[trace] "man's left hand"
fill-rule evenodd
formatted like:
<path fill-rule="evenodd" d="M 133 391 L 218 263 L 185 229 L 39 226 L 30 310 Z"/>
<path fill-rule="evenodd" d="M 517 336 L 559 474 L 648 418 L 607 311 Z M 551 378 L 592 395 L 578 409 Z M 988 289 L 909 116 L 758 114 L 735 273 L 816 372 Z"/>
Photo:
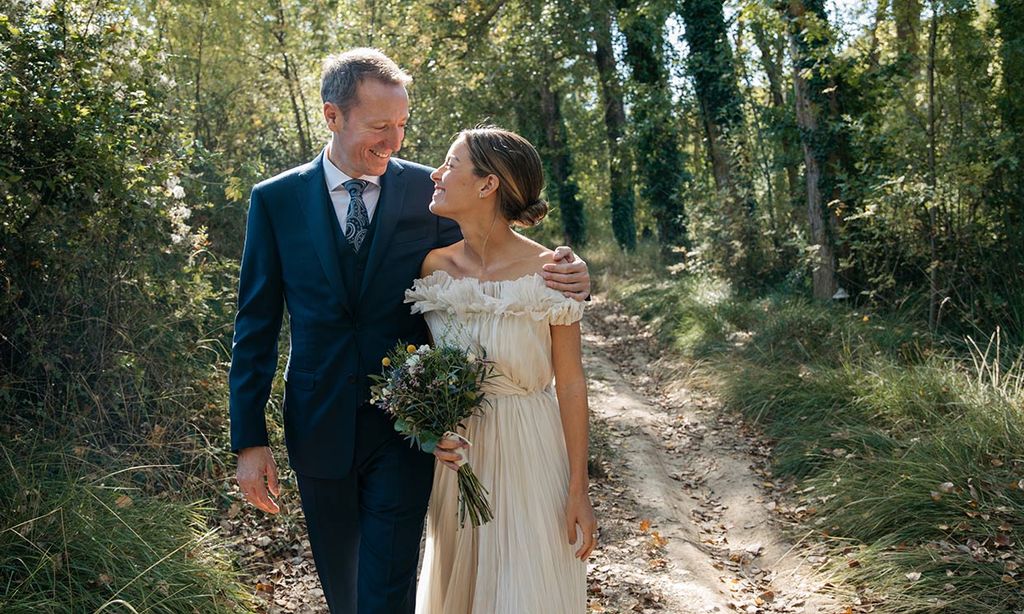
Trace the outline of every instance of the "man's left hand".
<path fill-rule="evenodd" d="M 548 287 L 562 292 L 565 296 L 580 301 L 585 300 L 590 294 L 591 285 L 588 267 L 585 261 L 574 254 L 571 248 L 564 246 L 558 246 L 554 252 L 551 263 L 544 264 L 542 274 Z"/>

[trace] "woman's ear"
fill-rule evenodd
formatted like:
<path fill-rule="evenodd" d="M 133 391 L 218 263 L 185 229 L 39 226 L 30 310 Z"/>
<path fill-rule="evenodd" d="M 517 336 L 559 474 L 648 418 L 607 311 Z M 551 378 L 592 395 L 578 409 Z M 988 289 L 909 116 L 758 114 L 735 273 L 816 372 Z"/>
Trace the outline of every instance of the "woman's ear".
<path fill-rule="evenodd" d="M 478 198 L 484 198 L 494 193 L 497 189 L 499 184 L 499 180 L 495 175 L 491 174 L 484 179 L 478 192 Z"/>

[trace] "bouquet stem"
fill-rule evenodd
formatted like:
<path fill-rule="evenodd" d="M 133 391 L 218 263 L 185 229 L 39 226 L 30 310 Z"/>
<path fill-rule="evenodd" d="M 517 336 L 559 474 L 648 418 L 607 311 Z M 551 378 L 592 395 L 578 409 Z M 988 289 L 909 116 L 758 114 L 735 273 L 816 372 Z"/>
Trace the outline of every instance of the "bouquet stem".
<path fill-rule="evenodd" d="M 460 526 L 464 528 L 467 515 L 473 527 L 478 527 L 492 520 L 494 515 L 487 499 L 488 492 L 479 480 L 468 464 L 464 464 L 457 470 L 459 494 L 459 514 Z"/>

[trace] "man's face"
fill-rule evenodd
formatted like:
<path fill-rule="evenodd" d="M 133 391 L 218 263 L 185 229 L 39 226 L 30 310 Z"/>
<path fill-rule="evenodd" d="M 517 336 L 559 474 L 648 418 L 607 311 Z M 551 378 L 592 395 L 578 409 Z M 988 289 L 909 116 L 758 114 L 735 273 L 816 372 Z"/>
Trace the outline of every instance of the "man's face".
<path fill-rule="evenodd" d="M 387 84 L 375 79 L 366 79 L 357 86 L 357 101 L 349 110 L 346 117 L 333 103 L 325 103 L 324 112 L 329 128 L 333 133 L 331 151 L 331 161 L 350 177 L 357 178 L 364 175 L 379 176 L 385 173 L 389 158 L 400 150 L 409 116 L 409 105 L 408 96 L 404 86 L 397 84 Z"/>

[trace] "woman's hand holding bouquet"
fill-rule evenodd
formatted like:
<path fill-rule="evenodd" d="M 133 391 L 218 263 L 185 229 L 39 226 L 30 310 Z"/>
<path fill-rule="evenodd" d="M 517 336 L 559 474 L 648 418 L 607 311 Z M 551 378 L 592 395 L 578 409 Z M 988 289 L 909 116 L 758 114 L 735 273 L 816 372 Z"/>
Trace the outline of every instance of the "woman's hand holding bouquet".
<path fill-rule="evenodd" d="M 370 376 L 375 383 L 371 389 L 371 401 L 394 417 L 396 431 L 405 435 L 424 452 L 434 453 L 440 440 L 457 440 L 469 444 L 467 440 L 456 432 L 458 428 L 464 428 L 464 421 L 481 410 L 484 399 L 482 384 L 491 374 L 492 364 L 468 351 L 448 346 L 406 345 L 400 344 L 382 359 L 383 374 Z M 464 527 L 467 516 L 475 528 L 489 521 L 494 517 L 486 496 L 487 492 L 468 464 L 456 460 L 459 490 L 459 522 Z"/>

